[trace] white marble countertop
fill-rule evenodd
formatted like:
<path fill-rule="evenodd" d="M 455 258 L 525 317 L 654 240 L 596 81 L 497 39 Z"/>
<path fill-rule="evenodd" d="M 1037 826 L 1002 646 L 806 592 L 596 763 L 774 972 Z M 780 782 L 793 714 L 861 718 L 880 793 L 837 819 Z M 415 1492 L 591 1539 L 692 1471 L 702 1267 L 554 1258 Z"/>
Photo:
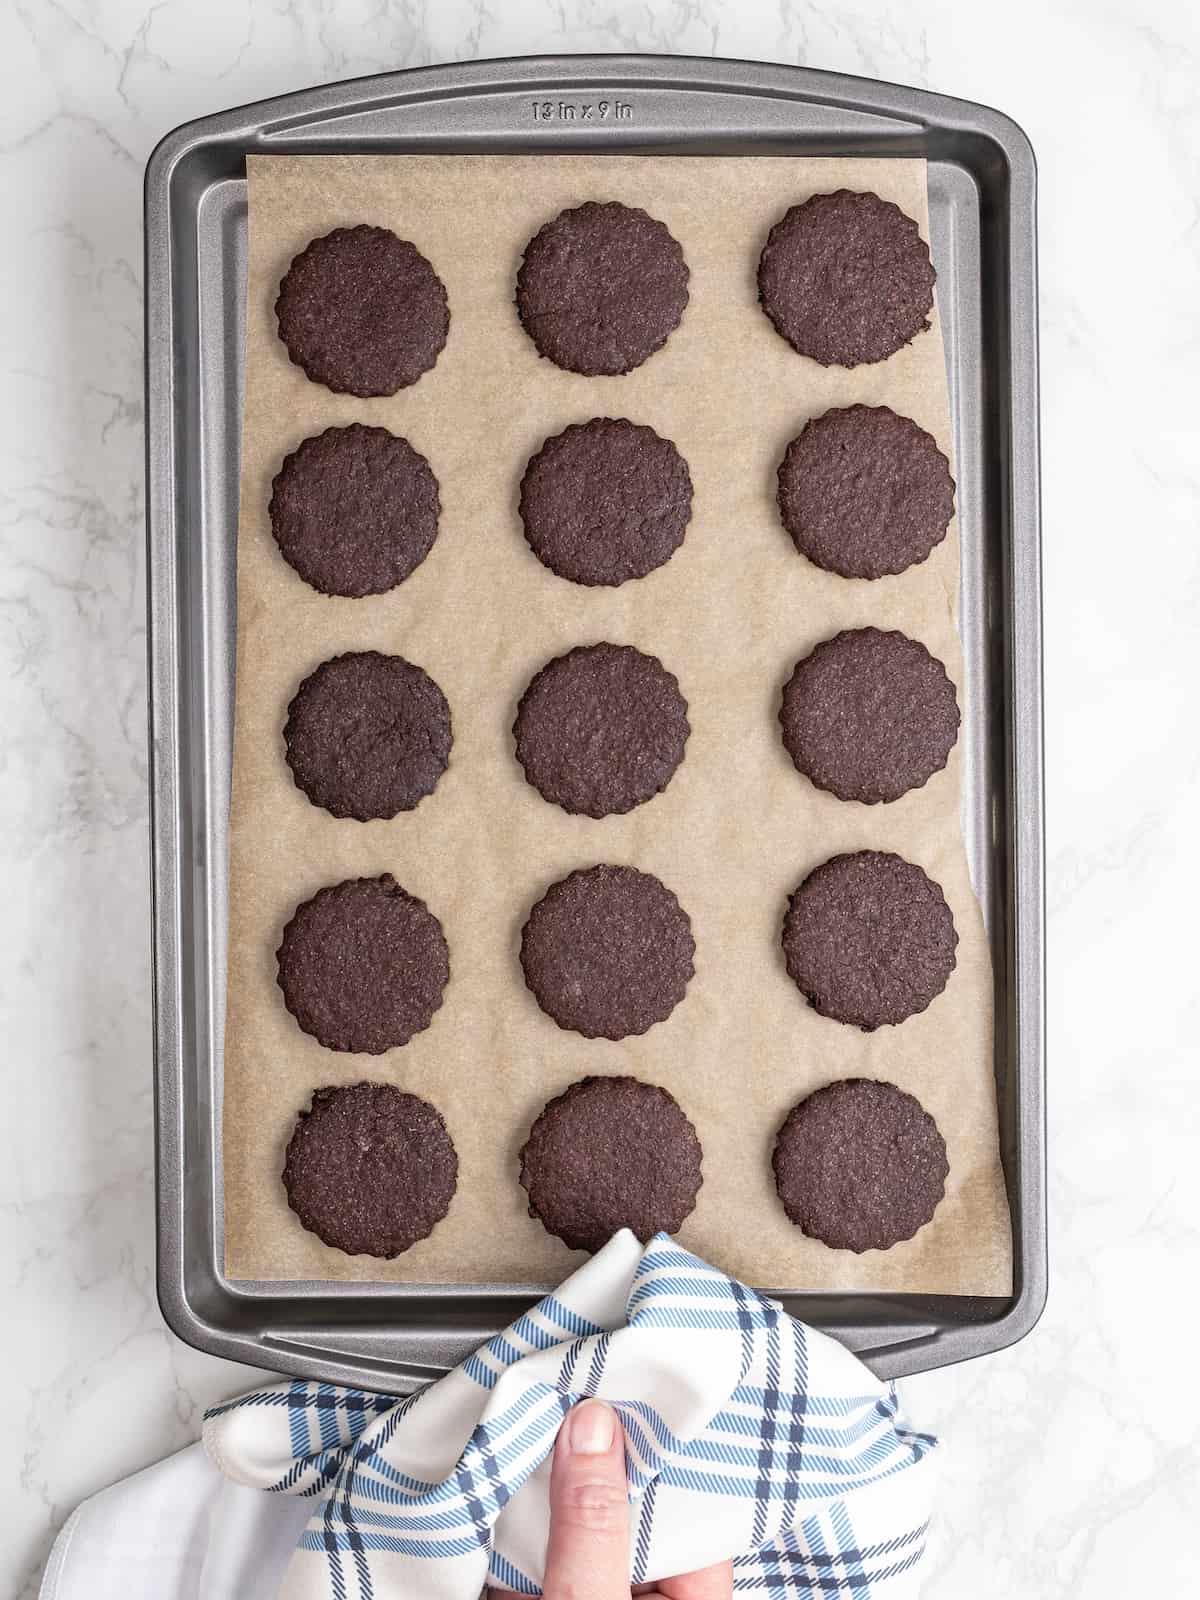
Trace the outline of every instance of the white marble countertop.
<path fill-rule="evenodd" d="M 195 1437 L 202 1408 L 244 1386 L 252 1374 L 186 1350 L 164 1329 L 154 1295 L 142 522 L 141 182 L 145 159 L 162 133 L 182 120 L 312 83 L 439 60 L 540 51 L 637 50 L 774 59 L 904 82 L 995 104 L 1026 127 L 1040 160 L 1048 717 L 1052 1290 L 1043 1324 L 1017 1349 L 905 1384 L 909 1410 L 946 1439 L 943 1506 L 925 1594 L 935 1600 L 1194 1592 L 1194 1558 L 1179 1536 L 1199 1507 L 1197 1410 L 1182 1352 L 1200 1296 L 1197 896 L 1200 891 L 1200 754 L 1195 683 L 1200 670 L 1200 13 L 1186 0 L 1016 0 L 986 8 L 949 0 L 439 0 L 21 0 L 0 11 L 0 182 L 7 225 L 0 255 L 0 542 L 0 852 L 6 1097 L 0 1125 L 0 1345 L 5 1365 L 0 1593 L 31 1598 L 52 1533 L 79 1498 Z"/>

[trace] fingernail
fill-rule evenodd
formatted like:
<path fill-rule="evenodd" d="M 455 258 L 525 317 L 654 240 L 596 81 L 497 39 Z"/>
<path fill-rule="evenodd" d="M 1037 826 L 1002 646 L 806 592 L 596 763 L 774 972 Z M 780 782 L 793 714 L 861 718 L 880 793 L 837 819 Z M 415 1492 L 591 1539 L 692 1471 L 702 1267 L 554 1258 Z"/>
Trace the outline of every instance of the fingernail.
<path fill-rule="evenodd" d="M 569 1441 L 572 1451 L 579 1454 L 604 1454 L 611 1448 L 614 1437 L 616 1419 L 615 1414 L 609 1406 L 599 1401 L 589 1400 L 578 1404 L 569 1415 Z"/>

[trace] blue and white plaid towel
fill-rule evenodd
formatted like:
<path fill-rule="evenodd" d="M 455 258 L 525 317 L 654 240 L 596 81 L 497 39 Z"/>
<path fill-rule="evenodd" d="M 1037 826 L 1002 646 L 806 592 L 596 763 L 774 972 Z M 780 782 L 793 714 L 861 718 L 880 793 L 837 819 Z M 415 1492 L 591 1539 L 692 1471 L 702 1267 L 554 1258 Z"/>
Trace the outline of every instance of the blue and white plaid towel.
<path fill-rule="evenodd" d="M 624 1231 L 561 1286 L 446 1377 L 406 1400 L 298 1382 L 256 1392 L 208 1413 L 203 1440 L 216 1465 L 239 1483 L 313 1500 L 314 1508 L 279 1593 L 286 1600 L 475 1600 L 485 1583 L 537 1596 L 546 1551 L 550 1454 L 560 1423 L 574 1401 L 597 1395 L 616 1406 L 624 1424 L 632 1522 L 632 1582 L 651 1581 L 734 1557 L 736 1590 L 762 1595 L 891 1600 L 915 1593 L 929 1512 L 932 1438 L 900 1425 L 895 1394 L 838 1343 L 787 1317 L 776 1305 L 658 1235 L 646 1248 Z"/>

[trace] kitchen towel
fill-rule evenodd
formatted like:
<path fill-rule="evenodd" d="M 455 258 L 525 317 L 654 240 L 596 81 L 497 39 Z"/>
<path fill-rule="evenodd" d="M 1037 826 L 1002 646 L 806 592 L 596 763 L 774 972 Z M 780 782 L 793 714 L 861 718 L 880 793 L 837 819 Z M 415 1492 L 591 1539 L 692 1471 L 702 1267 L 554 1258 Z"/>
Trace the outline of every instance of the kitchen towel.
<path fill-rule="evenodd" d="M 406 1400 L 297 1381 L 258 1391 L 208 1413 L 203 1438 L 211 1458 L 235 1483 L 309 1501 L 313 1510 L 284 1575 L 280 1600 L 476 1600 L 484 1584 L 539 1595 L 547 1540 L 550 1455 L 568 1408 L 587 1395 L 607 1399 L 623 1421 L 631 1514 L 631 1580 L 638 1584 L 734 1558 L 737 1592 L 894 1600 L 914 1593 L 928 1523 L 932 1438 L 901 1425 L 895 1394 L 837 1342 L 785 1315 L 779 1306 L 658 1235 L 645 1248 L 625 1230 L 541 1302 L 441 1380 Z"/>
<path fill-rule="evenodd" d="M 198 1442 L 88 1498 L 71 1514 L 56 1539 L 43 1574 L 39 1600 L 278 1600 L 281 1582 L 311 1508 L 306 1503 L 242 1487 L 223 1477 Z"/>

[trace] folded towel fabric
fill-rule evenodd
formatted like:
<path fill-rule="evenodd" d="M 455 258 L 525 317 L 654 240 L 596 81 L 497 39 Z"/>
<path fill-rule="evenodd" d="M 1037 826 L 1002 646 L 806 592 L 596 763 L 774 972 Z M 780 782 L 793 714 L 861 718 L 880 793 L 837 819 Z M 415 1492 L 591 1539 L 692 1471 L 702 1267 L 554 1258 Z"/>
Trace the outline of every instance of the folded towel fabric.
<path fill-rule="evenodd" d="M 203 1441 L 220 1470 L 240 1484 L 310 1500 L 314 1509 L 282 1581 L 281 1600 L 476 1600 L 484 1584 L 539 1595 L 547 1541 L 550 1456 L 559 1425 L 574 1402 L 593 1395 L 612 1403 L 623 1420 L 631 1513 L 631 1582 L 649 1582 L 733 1557 L 737 1593 L 891 1600 L 914 1594 L 929 1514 L 932 1438 L 900 1424 L 895 1393 L 843 1347 L 659 1235 L 645 1247 L 624 1231 L 535 1307 L 445 1377 L 405 1400 L 303 1381 L 262 1389 L 207 1414 Z"/>

